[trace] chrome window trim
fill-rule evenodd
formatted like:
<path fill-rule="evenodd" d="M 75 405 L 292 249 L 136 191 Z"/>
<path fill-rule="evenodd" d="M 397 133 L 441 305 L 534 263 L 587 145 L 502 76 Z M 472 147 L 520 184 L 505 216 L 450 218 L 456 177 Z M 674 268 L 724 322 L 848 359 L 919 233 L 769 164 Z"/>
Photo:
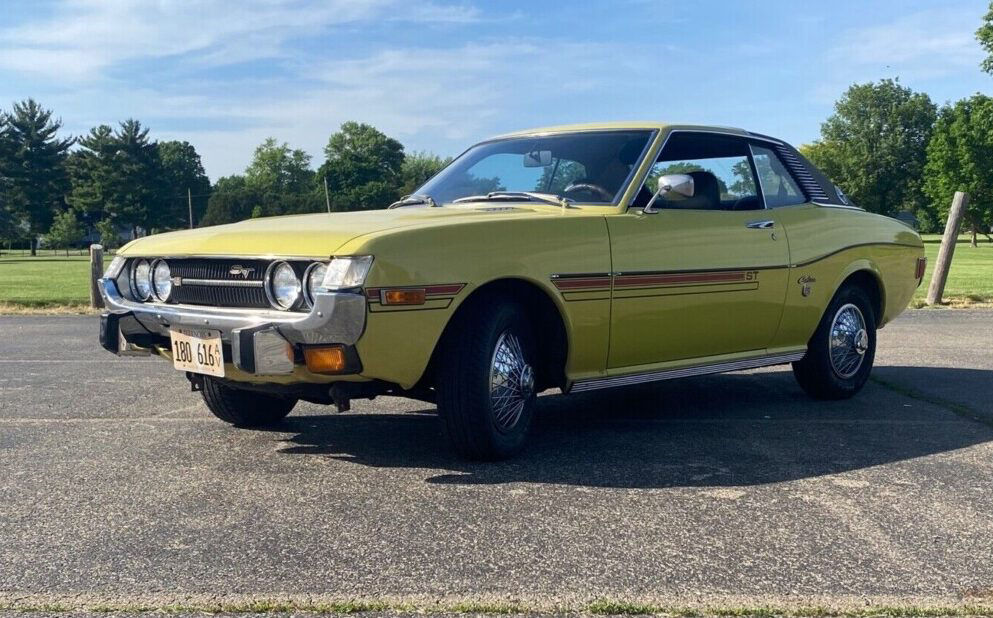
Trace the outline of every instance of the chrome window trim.
<path fill-rule="evenodd" d="M 762 185 L 761 177 L 757 171 L 757 167 L 754 163 L 755 155 L 753 148 L 753 144 L 749 143 L 749 150 L 751 154 L 753 168 L 762 192 L 763 203 L 766 209 L 776 209 L 802 205 L 810 203 L 813 203 L 803 186 L 798 181 L 791 171 L 785 164 L 776 152 L 770 149 L 770 153 L 776 157 L 782 167 L 787 173 L 788 177 L 792 180 L 795 186 L 802 194 L 804 201 L 793 204 L 789 204 L 773 207 L 769 206 L 766 200 L 766 193 L 764 185 Z"/>
<path fill-rule="evenodd" d="M 748 140 L 755 140 L 784 146 L 785 142 L 770 138 L 753 136 L 749 134 L 744 135 L 727 131 L 700 129 L 672 129 L 668 133 L 662 143 L 654 155 L 656 160 L 652 164 L 653 165 L 657 162 L 657 158 L 661 155 L 673 134 L 680 133 L 686 133 L 706 135 L 718 135 L 738 138 L 744 141 L 749 148 L 749 153 L 751 153 L 751 145 Z M 640 183 L 639 190 L 644 187 L 651 170 L 651 165 L 646 170 L 643 178 Z M 749 155 L 750 165 L 753 171 L 757 176 L 757 172 L 754 168 L 754 163 Z M 628 204 L 627 210 L 633 208 L 638 209 Z M 762 198 L 765 207 L 765 198 L 763 193 Z M 632 199 L 638 194 L 636 192 Z"/>

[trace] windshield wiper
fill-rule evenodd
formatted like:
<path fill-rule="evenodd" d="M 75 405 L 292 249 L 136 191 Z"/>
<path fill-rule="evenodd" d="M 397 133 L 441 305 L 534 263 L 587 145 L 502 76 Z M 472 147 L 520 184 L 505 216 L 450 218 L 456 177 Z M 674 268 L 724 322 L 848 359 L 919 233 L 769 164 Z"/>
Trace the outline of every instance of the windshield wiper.
<path fill-rule="evenodd" d="M 530 201 L 537 201 L 559 206 L 566 207 L 575 200 L 554 194 L 519 191 L 494 191 L 483 195 L 468 196 L 453 200 L 453 203 L 459 203 L 475 201 L 494 201 L 498 200 L 509 201 L 525 200 Z"/>
<path fill-rule="evenodd" d="M 426 205 L 430 207 L 438 207 L 438 205 L 430 195 L 424 194 L 410 194 L 389 205 L 388 209 L 400 208 L 401 207 L 417 205 Z"/>

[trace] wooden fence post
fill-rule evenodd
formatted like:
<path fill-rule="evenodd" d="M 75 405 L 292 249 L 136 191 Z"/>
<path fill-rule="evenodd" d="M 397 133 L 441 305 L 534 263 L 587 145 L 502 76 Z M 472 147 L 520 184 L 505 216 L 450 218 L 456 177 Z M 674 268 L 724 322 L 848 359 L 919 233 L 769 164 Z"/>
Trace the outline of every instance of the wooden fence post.
<path fill-rule="evenodd" d="M 98 281 L 103 275 L 104 270 L 103 261 L 103 246 L 99 244 L 90 244 L 90 306 L 94 308 L 104 308 L 103 300 L 98 287 Z"/>
<path fill-rule="evenodd" d="M 935 305 L 941 303 L 944 290 L 960 227 L 969 199 L 968 194 L 960 191 L 956 191 L 953 198 L 942 241 L 934 268 L 926 300 L 929 305 Z"/>

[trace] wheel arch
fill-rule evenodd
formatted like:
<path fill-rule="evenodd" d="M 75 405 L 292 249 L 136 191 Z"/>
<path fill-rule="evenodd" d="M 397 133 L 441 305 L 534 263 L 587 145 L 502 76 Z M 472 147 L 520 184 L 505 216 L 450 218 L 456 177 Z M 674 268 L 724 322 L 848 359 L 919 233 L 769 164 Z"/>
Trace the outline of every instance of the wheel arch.
<path fill-rule="evenodd" d="M 868 260 L 862 259 L 853 263 L 843 271 L 836 284 L 832 298 L 836 295 L 839 290 L 847 284 L 856 284 L 868 293 L 873 304 L 873 310 L 875 314 L 875 319 L 878 327 L 882 327 L 886 305 L 886 294 L 882 276 L 877 266 Z"/>
<path fill-rule="evenodd" d="M 509 298 L 522 304 L 530 317 L 535 320 L 535 330 L 538 340 L 539 366 L 536 374 L 539 390 L 556 387 L 562 387 L 566 384 L 565 370 L 569 352 L 570 334 L 566 314 L 557 296 L 537 282 L 523 277 L 501 277 L 474 287 L 452 312 L 435 346 L 421 382 L 433 382 L 437 366 L 442 360 L 439 353 L 444 341 L 460 323 L 461 319 L 481 303 L 490 302 L 499 298 Z"/>

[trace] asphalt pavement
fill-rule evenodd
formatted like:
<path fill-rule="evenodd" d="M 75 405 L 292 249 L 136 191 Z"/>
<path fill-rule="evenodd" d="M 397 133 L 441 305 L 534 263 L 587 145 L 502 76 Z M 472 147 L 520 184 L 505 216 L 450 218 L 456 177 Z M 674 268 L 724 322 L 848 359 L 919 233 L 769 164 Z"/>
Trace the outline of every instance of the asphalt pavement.
<path fill-rule="evenodd" d="M 356 403 L 350 413 L 304 403 L 276 430 L 238 430 L 215 420 L 182 375 L 161 359 L 119 359 L 98 347 L 96 317 L 0 317 L 0 603 L 41 608 L 54 602 L 85 606 L 283 599 L 306 601 L 352 599 L 420 604 L 517 601 L 531 606 L 575 608 L 601 598 L 681 606 L 940 605 L 993 603 L 993 312 L 978 310 L 911 310 L 881 331 L 874 379 L 850 402 L 816 402 L 805 397 L 785 366 L 573 396 L 543 396 L 530 450 L 516 460 L 495 464 L 467 464 L 448 453 L 432 406 L 393 398 Z"/>

